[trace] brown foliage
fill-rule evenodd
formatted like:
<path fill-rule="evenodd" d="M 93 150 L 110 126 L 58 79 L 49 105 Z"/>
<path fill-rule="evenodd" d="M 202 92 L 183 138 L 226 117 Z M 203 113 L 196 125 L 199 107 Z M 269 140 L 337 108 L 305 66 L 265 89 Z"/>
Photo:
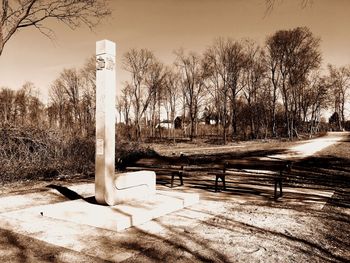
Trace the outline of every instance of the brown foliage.
<path fill-rule="evenodd" d="M 32 127 L 6 127 L 0 128 L 0 178 L 1 182 L 20 180 L 35 178 L 50 178 L 59 174 L 72 173 L 87 173 L 93 169 L 94 151 L 94 141 L 91 139 L 86 139 L 77 137 L 73 139 L 65 138 L 60 132 Z"/>
<path fill-rule="evenodd" d="M 63 175 L 73 176 L 76 174 L 90 175 L 94 174 L 95 152 L 95 136 L 86 137 L 75 135 L 74 136 L 57 130 L 43 129 L 29 126 L 13 127 L 0 127 L 0 184 L 2 183 L 32 179 L 51 179 Z M 117 167 L 120 168 L 126 163 L 147 156 L 153 156 L 156 154 L 152 149 L 143 147 L 139 143 L 127 141 L 122 142 L 119 138 L 116 147 L 116 153 Z"/>

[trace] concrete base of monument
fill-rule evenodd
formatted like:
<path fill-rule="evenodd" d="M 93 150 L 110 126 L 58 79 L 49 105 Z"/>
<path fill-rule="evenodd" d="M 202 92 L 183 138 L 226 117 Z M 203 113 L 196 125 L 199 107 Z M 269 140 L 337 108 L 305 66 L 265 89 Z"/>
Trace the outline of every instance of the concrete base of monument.
<path fill-rule="evenodd" d="M 116 173 L 115 175 L 113 191 L 109 205 L 113 205 L 132 202 L 135 201 L 151 201 L 155 198 L 156 186 L 156 176 L 155 172 L 151 171 L 136 171 L 138 172 Z"/>
<path fill-rule="evenodd" d="M 161 191 L 157 190 L 153 200 L 141 202 L 137 201 L 127 203 L 113 206 L 107 206 L 96 204 L 94 196 L 87 198 L 69 201 L 46 205 L 32 207 L 11 212 L 6 213 L 7 218 L 8 217 L 24 220 L 30 222 L 40 220 L 40 218 L 45 217 L 60 221 L 62 220 L 79 224 L 83 224 L 104 229 L 116 231 L 120 231 L 129 227 L 136 226 L 156 218 L 194 204 L 199 201 L 199 195 L 192 193 L 185 193 L 174 191 Z"/>

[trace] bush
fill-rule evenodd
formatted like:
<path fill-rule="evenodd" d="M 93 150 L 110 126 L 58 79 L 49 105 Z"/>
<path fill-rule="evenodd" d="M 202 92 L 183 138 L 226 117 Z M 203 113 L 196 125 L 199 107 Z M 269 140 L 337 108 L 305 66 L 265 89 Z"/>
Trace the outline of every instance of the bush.
<path fill-rule="evenodd" d="M 72 136 L 62 132 L 53 130 L 27 126 L 25 127 L 0 127 L 0 182 L 6 182 L 30 179 L 51 179 L 61 174 L 67 175 L 82 174 L 94 174 L 95 166 L 95 136 L 87 137 L 76 135 Z M 156 154 L 152 149 L 140 146 L 140 144 L 127 141 L 116 143 L 116 168 L 122 169 L 127 164 L 145 156 L 155 156 Z"/>
<path fill-rule="evenodd" d="M 57 173 L 54 160 L 60 155 L 58 145 L 61 143 L 56 136 L 50 132 L 31 127 L 22 128 L 10 127 L 0 128 L 0 175 L 2 181 L 10 181 L 29 178 L 46 175 L 51 176 Z"/>
<path fill-rule="evenodd" d="M 60 174 L 86 173 L 93 170 L 94 158 L 94 140 L 91 138 L 67 138 L 59 132 L 35 127 L 4 127 L 0 129 L 0 175 L 1 181 L 5 182 L 28 179 L 41 178 L 45 179 L 54 177 Z"/>
<path fill-rule="evenodd" d="M 144 147 L 139 144 L 140 143 L 134 142 L 118 142 L 120 143 L 116 143 L 116 168 L 119 170 L 124 170 L 126 166 L 140 159 L 140 158 L 149 157 L 153 157 L 157 156 L 157 153 L 152 149 L 148 147 Z"/>
<path fill-rule="evenodd" d="M 77 136 L 73 138 L 71 138 L 67 141 L 64 146 L 64 156 L 61 158 L 64 158 L 64 167 L 60 167 L 63 171 L 64 169 L 66 173 L 82 173 L 84 174 L 93 173 L 94 169 L 95 155 L 95 137 L 81 137 Z"/>

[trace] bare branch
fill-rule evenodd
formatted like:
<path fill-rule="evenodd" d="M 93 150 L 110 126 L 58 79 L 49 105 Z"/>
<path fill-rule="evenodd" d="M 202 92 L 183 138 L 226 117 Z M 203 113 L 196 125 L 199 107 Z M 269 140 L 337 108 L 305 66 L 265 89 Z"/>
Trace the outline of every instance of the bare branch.
<path fill-rule="evenodd" d="M 16 31 L 21 28 L 32 27 L 36 28 L 47 37 L 51 38 L 53 34 L 52 30 L 44 26 L 44 22 L 50 19 L 53 19 L 63 23 L 73 30 L 82 25 L 86 25 L 91 29 L 97 25 L 104 17 L 108 16 L 112 13 L 108 7 L 108 0 L 49 0 L 32 0 L 14 1 L 2 0 L 2 5 L 0 15 L 0 56 L 5 45 Z"/>
<path fill-rule="evenodd" d="M 271 12 L 277 4 L 280 4 L 284 1 L 282 0 L 265 0 L 265 7 L 266 5 L 265 15 L 271 13 Z M 311 5 L 313 4 L 313 0 L 299 0 L 301 8 L 305 8 L 309 5 Z"/>

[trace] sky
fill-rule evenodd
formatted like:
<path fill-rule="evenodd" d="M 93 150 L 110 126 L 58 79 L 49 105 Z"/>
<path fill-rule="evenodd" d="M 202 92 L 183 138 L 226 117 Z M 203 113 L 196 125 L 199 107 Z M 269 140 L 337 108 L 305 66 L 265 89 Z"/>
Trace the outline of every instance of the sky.
<path fill-rule="evenodd" d="M 220 37 L 228 37 L 238 40 L 248 38 L 254 40 L 263 45 L 268 36 L 282 29 L 290 29 L 300 26 L 308 26 L 315 36 L 321 38 L 321 49 L 323 56 L 323 68 L 329 63 L 339 66 L 350 64 L 350 4 L 350 0 L 315 0 L 305 8 L 301 7 L 301 0 L 277 0 L 277 4 L 271 12 L 266 14 L 265 0 L 111 0 L 110 5 L 112 16 L 105 20 L 92 31 L 84 26 L 73 31 L 56 21 L 48 21 L 46 25 L 55 31 L 55 40 L 49 39 L 33 28 L 26 28 L 17 32 L 7 44 L 0 58 L 0 87 L 7 87 L 18 90 L 26 81 L 32 81 L 37 88 L 43 101 L 47 103 L 50 84 L 58 77 L 60 72 L 65 68 L 81 67 L 87 59 L 95 54 L 95 42 L 102 39 L 108 39 L 117 43 L 117 93 L 129 76 L 122 68 L 122 55 L 131 48 L 146 48 L 152 51 L 164 63 L 171 64 L 175 58 L 174 51 L 181 47 L 186 50 L 200 53 L 213 43 L 214 39 Z"/>

